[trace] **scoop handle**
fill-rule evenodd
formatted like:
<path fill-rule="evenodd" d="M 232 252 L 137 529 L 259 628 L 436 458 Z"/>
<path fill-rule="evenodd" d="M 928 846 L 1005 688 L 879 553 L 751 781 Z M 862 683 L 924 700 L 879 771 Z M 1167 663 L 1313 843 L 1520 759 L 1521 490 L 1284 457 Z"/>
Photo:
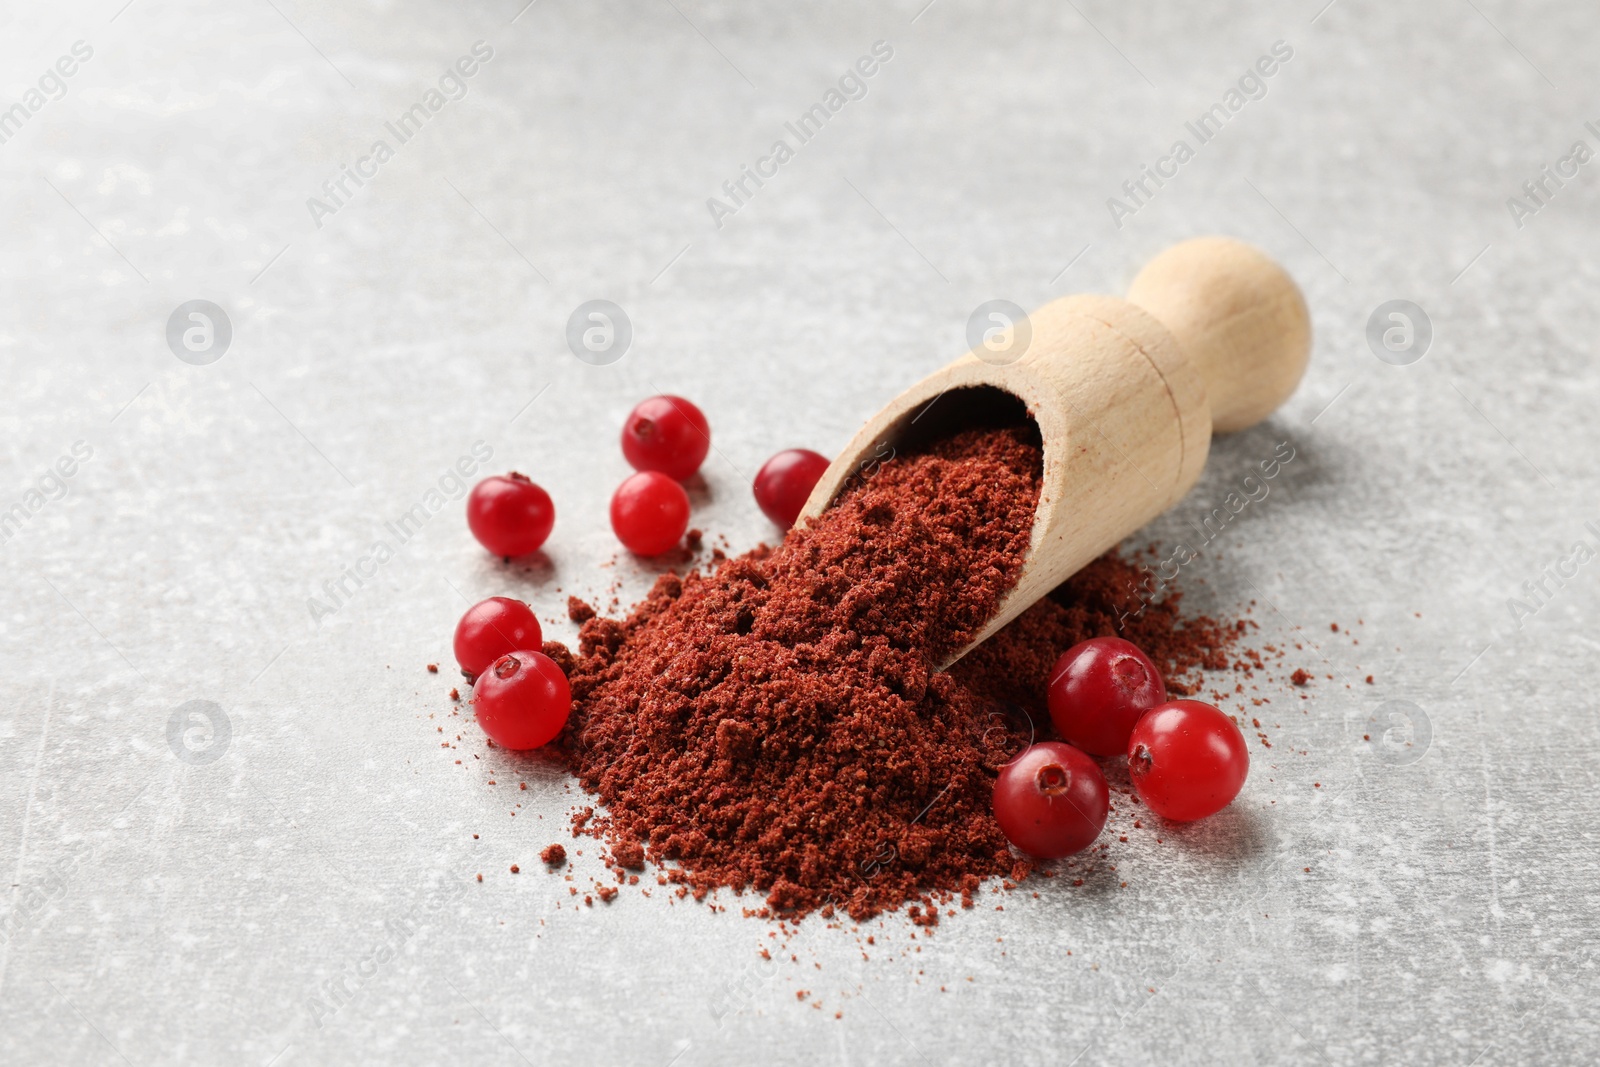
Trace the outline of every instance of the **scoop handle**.
<path fill-rule="evenodd" d="M 1210 236 L 1183 241 L 1158 254 L 1135 276 L 1126 299 L 1148 312 L 1166 327 L 1206 385 L 1214 432 L 1227 433 L 1245 429 L 1263 420 L 1294 392 L 1306 369 L 1311 345 L 1310 315 L 1298 286 L 1278 264 L 1256 247 L 1230 237 Z"/>

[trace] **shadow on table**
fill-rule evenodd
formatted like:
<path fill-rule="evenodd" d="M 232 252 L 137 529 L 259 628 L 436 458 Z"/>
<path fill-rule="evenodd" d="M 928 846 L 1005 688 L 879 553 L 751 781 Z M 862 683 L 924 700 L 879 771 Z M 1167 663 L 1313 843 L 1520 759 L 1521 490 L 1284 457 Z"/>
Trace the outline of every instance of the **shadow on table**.
<path fill-rule="evenodd" d="M 1208 818 L 1186 823 L 1172 822 L 1146 812 L 1143 818 L 1145 831 L 1154 831 L 1164 844 L 1176 846 L 1193 855 L 1215 863 L 1221 870 L 1242 871 L 1256 867 L 1274 848 L 1274 837 L 1262 812 L 1236 803 Z"/>

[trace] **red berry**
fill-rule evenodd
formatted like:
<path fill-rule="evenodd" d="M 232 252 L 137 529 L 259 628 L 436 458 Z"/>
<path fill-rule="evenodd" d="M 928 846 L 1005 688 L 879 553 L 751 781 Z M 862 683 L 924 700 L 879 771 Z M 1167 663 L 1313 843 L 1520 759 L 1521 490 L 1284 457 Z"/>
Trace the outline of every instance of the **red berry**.
<path fill-rule="evenodd" d="M 753 485 L 755 498 L 762 511 L 772 522 L 786 529 L 794 524 L 812 490 L 831 463 L 827 458 L 813 451 L 800 449 L 792 449 L 777 453 L 760 468 Z"/>
<path fill-rule="evenodd" d="M 475 678 L 502 656 L 518 649 L 537 648 L 542 645 L 542 629 L 532 610 L 522 601 L 504 597 L 493 597 L 473 605 L 461 618 L 454 633 L 454 653 L 463 672 L 470 678 Z"/>
<path fill-rule="evenodd" d="M 1129 736 L 1140 717 L 1149 709 L 1168 700 L 1164 682 L 1151 660 L 1132 643 L 1117 637 L 1098 637 L 1078 643 L 1063 654 L 1054 667 L 1048 689 L 1048 707 L 1058 733 L 1072 744 L 1097 757 L 1119 756 L 1127 751 Z"/>
<path fill-rule="evenodd" d="M 475 682 L 473 704 L 479 725 L 494 742 L 504 748 L 516 751 L 538 748 L 556 737 L 566 723 L 572 703 L 568 680 L 554 661 L 540 652 L 519 650 L 500 657 Z"/>
<path fill-rule="evenodd" d="M 640 402 L 629 415 L 624 424 L 621 437 L 622 451 L 629 464 L 639 471 L 660 471 L 679 482 L 691 477 L 699 468 L 710 448 L 710 429 L 704 414 L 692 403 L 676 396 L 655 396 Z"/>
<path fill-rule="evenodd" d="M 1099 834 L 1108 816 L 1109 800 L 1107 784 L 1097 764 L 1077 748 L 1058 742 L 1034 744 L 1000 770 L 994 790 L 994 813 L 1004 834 L 1017 848 L 1039 858 L 1052 859 L 1075 854 L 1090 845 Z"/>
<path fill-rule="evenodd" d="M 656 556 L 676 546 L 686 531 L 690 515 L 690 503 L 686 492 L 680 484 L 665 474 L 653 471 L 642 471 L 631 476 L 616 490 L 610 505 L 610 518 L 616 537 L 631 551 L 641 556 Z"/>
<path fill-rule="evenodd" d="M 467 520 L 472 533 L 490 552 L 503 557 L 522 556 L 536 551 L 547 539 L 554 524 L 555 514 L 553 503 L 548 493 L 521 473 L 513 472 L 506 476 L 491 476 L 475 485 L 467 499 Z"/>
<path fill-rule="evenodd" d="M 1209 816 L 1227 806 L 1241 790 L 1248 772 L 1249 759 L 1245 738 L 1230 718 L 1212 705 L 1193 700 L 1175 700 L 1150 709 L 1134 727 L 1128 749 L 1130 778 L 1142 801 L 1157 814 L 1176 821 L 1189 821 Z"/>

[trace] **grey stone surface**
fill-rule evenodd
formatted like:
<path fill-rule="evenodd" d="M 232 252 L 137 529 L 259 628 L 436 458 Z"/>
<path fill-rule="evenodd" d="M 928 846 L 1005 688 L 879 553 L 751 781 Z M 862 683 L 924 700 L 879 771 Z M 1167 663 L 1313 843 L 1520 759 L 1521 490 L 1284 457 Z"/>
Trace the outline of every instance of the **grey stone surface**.
<path fill-rule="evenodd" d="M 1600 22 L 1590 4 L 1417 2 L 932 4 L 497 3 L 97 2 L 3 5 L 1 107 L 42 94 L 0 150 L 3 509 L 25 508 L 5 538 L 0 640 L 0 861 L 8 865 L 0 962 L 0 1058 L 9 1063 L 813 1063 L 1584 1063 L 1596 1042 L 1596 632 L 1600 563 L 1581 565 L 1531 617 L 1514 618 L 1506 602 L 1595 532 L 1597 200 L 1593 161 L 1518 221 L 1506 202 L 1580 141 L 1597 150 Z M 614 556 L 604 507 L 625 468 L 612 440 L 630 403 L 657 390 L 696 397 L 716 428 L 695 522 L 739 550 L 771 535 L 746 490 L 758 463 L 779 447 L 837 448 L 879 402 L 959 351 L 974 306 L 1121 287 L 1163 245 L 1205 231 L 1257 241 L 1301 280 L 1316 319 L 1315 361 L 1300 390 L 1266 426 L 1220 441 L 1193 497 L 1133 541 L 1174 540 L 1284 439 L 1298 458 L 1184 578 L 1195 603 L 1225 613 L 1254 600 L 1261 633 L 1318 676 L 1306 702 L 1272 689 L 1268 736 L 1236 807 L 1204 825 L 1112 843 L 1114 871 L 992 898 L 917 941 L 896 918 L 854 934 L 808 921 L 770 965 L 766 924 L 636 892 L 588 910 L 535 861 L 578 797 L 558 773 L 487 752 L 447 699 L 450 630 L 465 601 L 501 592 L 527 597 L 560 639 L 566 592 L 632 602 L 654 570 Z M 545 560 L 508 570 L 476 548 L 453 500 L 402 545 L 388 530 L 480 442 L 551 489 L 560 517 Z M 706 204 L 881 39 L 894 56 L 719 229 Z M 1281 39 L 1293 58 L 1120 227 L 1106 204 Z M 593 367 L 567 351 L 566 318 L 587 299 L 614 300 L 634 326 L 625 356 Z M 1392 366 L 1368 348 L 1368 316 L 1397 298 L 1425 309 L 1434 338 L 1418 361 Z M 167 340 L 173 309 L 199 299 L 226 310 L 232 342 L 215 361 L 177 359 Z M 384 130 L 481 39 L 494 54 L 404 145 Z M 396 151 L 333 213 L 314 221 L 306 202 L 383 137 Z M 381 538 L 397 551 L 331 616 L 307 609 Z M 93 50 L 58 92 L 47 71 L 80 40 Z M 1419 709 L 1386 735 L 1391 701 Z M 81 441 L 71 478 L 46 476 Z"/>

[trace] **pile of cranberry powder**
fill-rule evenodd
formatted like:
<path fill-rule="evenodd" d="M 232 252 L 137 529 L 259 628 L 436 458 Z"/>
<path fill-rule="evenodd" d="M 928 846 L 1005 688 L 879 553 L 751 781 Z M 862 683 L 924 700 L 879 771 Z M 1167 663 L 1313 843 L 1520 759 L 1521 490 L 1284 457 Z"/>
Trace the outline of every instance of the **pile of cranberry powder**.
<path fill-rule="evenodd" d="M 937 669 L 987 623 L 1023 566 L 1041 486 L 1042 451 L 1033 424 L 963 432 L 854 476 L 825 514 L 791 530 L 779 546 L 716 561 L 708 572 L 664 576 L 625 620 L 604 619 L 575 601 L 572 614 L 583 621 L 578 656 L 553 643 L 545 646 L 570 677 L 573 712 L 557 744 L 574 772 L 604 807 L 584 828 L 610 842 L 614 856 L 646 854 L 697 896 L 721 887 L 762 893 L 768 914 L 845 913 L 858 920 L 940 892 L 970 896 L 987 876 L 1023 877 L 1034 863 L 1011 849 L 994 813 L 996 780 L 1003 767 L 1050 728 L 1045 696 L 1054 664 L 1065 648 L 1097 635 L 1119 634 L 1141 645 L 1180 694 L 1183 674 L 1222 656 L 1236 633 L 1207 620 L 1178 621 L 1173 603 L 1157 604 L 1132 617 L 1122 608 L 1136 569 L 1112 556 L 1098 562 L 947 671 Z"/>

